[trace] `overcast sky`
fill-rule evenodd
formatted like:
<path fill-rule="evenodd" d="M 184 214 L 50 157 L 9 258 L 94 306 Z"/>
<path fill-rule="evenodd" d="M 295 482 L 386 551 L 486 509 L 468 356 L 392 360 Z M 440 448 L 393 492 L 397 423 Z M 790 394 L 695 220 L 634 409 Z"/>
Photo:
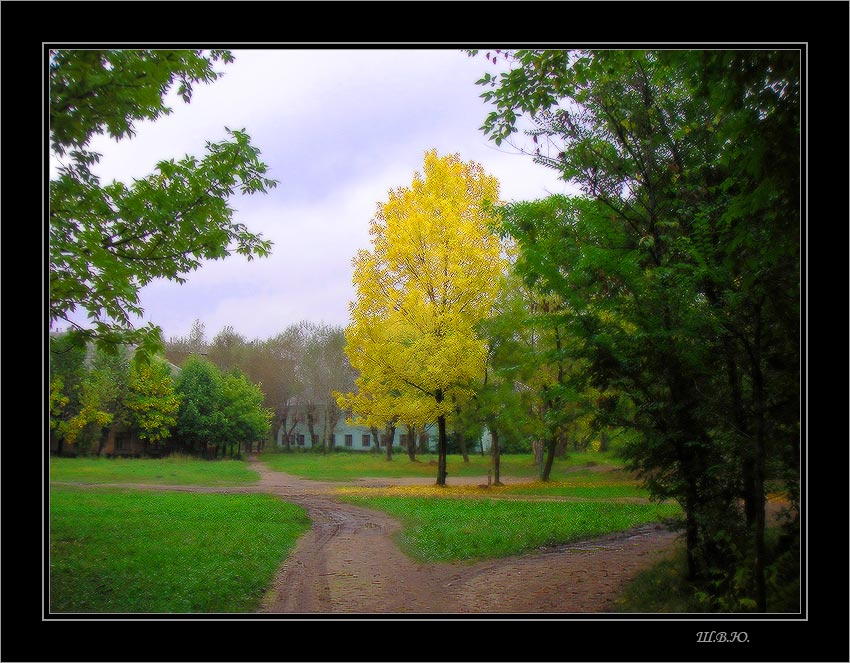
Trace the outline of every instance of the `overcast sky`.
<path fill-rule="evenodd" d="M 145 318 L 161 326 L 166 339 L 188 333 L 194 318 L 203 320 L 209 338 L 227 324 L 249 338 L 266 338 L 301 320 L 347 325 L 349 302 L 353 296 L 351 260 L 357 249 L 369 247 L 368 225 L 378 203 L 386 200 L 390 188 L 409 185 L 416 170 L 421 170 L 425 150 L 436 148 L 439 154 L 459 153 L 462 159 L 477 161 L 500 180 L 502 200 L 532 199 L 568 190 L 553 172 L 506 146 L 498 148 L 478 130 L 489 111 L 475 82 L 488 67 L 482 56 L 472 58 L 457 50 L 236 50 L 234 64 L 216 66 L 226 74 L 213 84 L 196 86 L 191 105 L 175 99 L 172 114 L 157 121 L 137 124 L 137 136 L 117 142 L 98 136 L 91 148 L 104 154 L 98 173 L 105 179 L 129 180 L 149 174 L 158 160 L 203 154 L 205 142 L 225 139 L 225 127 L 247 130 L 279 185 L 268 194 L 234 198 L 235 219 L 274 242 L 272 257 L 250 261 L 235 255 L 222 261 L 208 262 L 182 285 L 166 281 L 154 282 L 141 291 Z"/>

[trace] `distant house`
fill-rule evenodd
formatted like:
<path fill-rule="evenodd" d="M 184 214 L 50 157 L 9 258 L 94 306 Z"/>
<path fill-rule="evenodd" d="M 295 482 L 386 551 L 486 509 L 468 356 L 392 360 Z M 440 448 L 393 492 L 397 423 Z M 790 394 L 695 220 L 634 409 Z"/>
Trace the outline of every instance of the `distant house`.
<path fill-rule="evenodd" d="M 284 447 L 285 436 L 289 431 L 291 447 L 304 449 L 322 446 L 323 437 L 332 436 L 333 447 L 355 451 L 367 451 L 386 447 L 385 430 L 379 428 L 377 441 L 374 432 L 370 427 L 347 424 L 345 415 L 341 417 L 332 431 L 328 431 L 322 412 L 324 408 L 317 406 L 314 418 L 312 436 L 306 421 L 306 414 L 301 410 L 297 410 L 297 424 L 287 426 L 280 426 L 276 433 L 275 442 L 278 447 Z M 438 434 L 436 425 L 428 425 L 424 430 L 417 428 L 417 437 L 424 441 L 424 447 L 430 452 L 437 452 Z M 400 426 L 395 429 L 392 445 L 407 449 L 407 426 Z M 489 451 L 492 441 L 490 432 L 485 429 L 480 440 L 474 442 L 470 441 L 470 447 L 476 449 L 483 447 L 485 451 Z M 327 437 L 329 447 L 332 440 Z M 420 439 L 416 439 L 418 448 Z"/>
<path fill-rule="evenodd" d="M 313 432 L 311 436 L 305 413 L 300 408 L 296 413 L 298 423 L 280 426 L 276 433 L 276 446 L 284 447 L 285 435 L 289 434 L 289 442 L 292 447 L 309 448 L 322 445 L 322 439 L 326 438 L 329 447 L 332 443 L 334 447 L 356 451 L 368 451 L 377 448 L 386 448 L 386 435 L 383 429 L 378 429 L 378 440 L 369 427 L 347 424 L 345 415 L 341 417 L 332 430 L 328 430 L 328 426 L 325 421 L 322 407 L 317 407 L 314 415 Z M 418 431 L 430 452 L 437 449 L 437 434 L 434 426 L 430 426 Z M 390 443 L 394 446 L 407 447 L 407 430 L 405 426 L 397 427 Z"/>

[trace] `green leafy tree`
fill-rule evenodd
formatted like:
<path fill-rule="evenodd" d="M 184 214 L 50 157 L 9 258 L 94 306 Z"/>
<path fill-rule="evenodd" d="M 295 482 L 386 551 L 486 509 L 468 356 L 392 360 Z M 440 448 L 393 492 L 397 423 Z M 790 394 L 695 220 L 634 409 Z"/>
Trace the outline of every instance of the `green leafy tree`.
<path fill-rule="evenodd" d="M 237 454 L 241 453 L 241 445 L 261 440 L 268 435 L 273 415 L 271 411 L 263 408 L 264 395 L 260 387 L 254 384 L 238 369 L 235 369 L 224 375 L 222 381 L 222 426 L 219 437 L 222 450 L 229 448 L 232 457 L 235 446 Z"/>
<path fill-rule="evenodd" d="M 172 428 L 176 425 L 180 402 L 180 398 L 176 391 L 171 369 L 165 361 L 158 359 L 141 366 L 131 366 L 128 387 L 124 403 L 130 412 L 133 423 L 139 431 L 139 436 L 146 442 L 156 443 L 170 437 Z"/>
<path fill-rule="evenodd" d="M 512 440 L 514 450 L 523 446 L 525 441 L 533 435 L 534 419 L 532 415 L 527 384 L 531 374 L 536 368 L 535 335 L 529 334 L 527 302 L 520 282 L 511 269 L 502 275 L 500 288 L 489 317 L 480 323 L 479 330 L 487 345 L 486 359 L 482 368 L 482 381 L 468 411 L 473 412 L 476 419 L 487 428 L 491 440 L 492 476 L 495 485 L 500 485 L 500 464 L 503 442 Z"/>
<path fill-rule="evenodd" d="M 693 579 L 711 580 L 712 593 L 737 595 L 737 602 L 717 604 L 728 608 L 765 610 L 764 482 L 770 454 L 785 466 L 793 505 L 799 459 L 799 416 L 791 406 L 799 396 L 799 234 L 799 54 L 792 51 L 665 51 L 518 51 L 501 54 L 512 69 L 499 77 L 487 75 L 478 82 L 488 88 L 482 96 L 496 103 L 483 128 L 497 143 L 515 134 L 518 113 L 529 113 L 537 128 L 530 132 L 533 157 L 581 187 L 590 200 L 554 201 L 548 208 L 515 210 L 510 231 L 521 245 L 526 278 L 540 290 L 562 298 L 573 344 L 568 353 L 587 362 L 581 374 L 595 389 L 627 393 L 633 409 L 632 423 L 642 434 L 626 451 L 656 495 L 677 497 L 685 508 L 689 572 Z M 742 546 L 737 531 L 747 529 L 753 544 Z M 738 518 L 738 500 L 744 498 L 745 521 Z"/>
<path fill-rule="evenodd" d="M 266 176 L 267 169 L 245 131 L 228 130 L 229 140 L 206 143 L 206 154 L 200 159 L 191 156 L 158 162 L 155 172 L 128 185 L 115 181 L 104 185 L 92 169 L 101 156 L 88 148 L 92 136 L 105 133 L 117 140 L 132 136 L 137 120 L 155 120 L 170 112 L 163 99 L 176 82 L 178 94 L 188 103 L 195 84 L 212 82 L 221 75 L 213 69 L 215 61 L 232 62 L 232 56 L 228 51 L 154 50 L 51 50 L 49 54 L 49 95 L 50 145 L 59 173 L 49 184 L 50 323 L 69 323 L 79 344 L 92 339 L 108 352 L 119 344 L 137 344 L 135 356 L 142 362 L 161 347 L 161 329 L 151 324 L 135 330 L 131 318 L 143 315 L 138 290 L 158 277 L 184 283 L 185 275 L 201 266 L 204 259 L 222 259 L 235 252 L 249 258 L 268 255 L 272 244 L 234 220 L 230 199 L 237 191 L 244 194 L 265 193 L 277 183 Z M 87 327 L 72 319 L 79 310 L 86 314 Z"/>
<path fill-rule="evenodd" d="M 185 450 L 192 452 L 197 450 L 206 455 L 209 444 L 215 446 L 223 425 L 221 404 L 223 400 L 222 393 L 223 386 L 220 372 L 212 363 L 200 357 L 190 356 L 183 365 L 175 385 L 175 390 L 180 400 L 176 424 L 174 430 L 176 438 Z"/>
<path fill-rule="evenodd" d="M 175 392 L 180 401 L 175 429 L 175 436 L 185 449 L 214 457 L 225 454 L 229 448 L 231 456 L 240 452 L 243 444 L 250 444 L 267 436 L 273 415 L 271 411 L 263 407 L 264 395 L 260 387 L 249 380 L 241 370 L 235 368 L 224 375 L 211 361 L 192 355 L 185 363 L 176 381 Z"/>

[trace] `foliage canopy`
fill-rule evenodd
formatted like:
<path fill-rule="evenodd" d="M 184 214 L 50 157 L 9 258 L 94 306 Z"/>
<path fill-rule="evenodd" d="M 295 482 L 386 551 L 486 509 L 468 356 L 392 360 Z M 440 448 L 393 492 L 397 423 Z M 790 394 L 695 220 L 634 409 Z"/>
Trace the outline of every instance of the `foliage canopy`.
<path fill-rule="evenodd" d="M 235 252 L 250 259 L 270 253 L 271 243 L 234 220 L 230 199 L 237 191 L 244 194 L 265 193 L 278 183 L 266 176 L 268 169 L 245 131 L 227 129 L 228 140 L 206 143 L 206 154 L 200 159 L 193 156 L 160 161 L 155 172 L 128 185 L 117 180 L 105 185 L 93 170 L 101 156 L 88 148 L 93 135 L 105 133 L 117 140 L 134 136 L 136 120 L 155 120 L 171 112 L 163 99 L 176 81 L 181 99 L 189 103 L 194 84 L 212 82 L 222 75 L 213 69 L 215 61 L 231 62 L 233 58 L 228 51 L 108 50 L 53 50 L 49 57 L 50 144 L 58 175 L 49 184 L 50 323 L 69 323 L 79 344 L 93 338 L 107 352 L 121 344 L 137 344 L 136 358 L 142 362 L 161 347 L 161 332 L 153 323 L 135 330 L 132 319 L 143 314 L 138 290 L 158 277 L 184 283 L 186 274 L 200 267 L 204 259 L 223 259 Z M 80 309 L 87 315 L 87 325 L 76 322 L 73 315 Z"/>
<path fill-rule="evenodd" d="M 439 157 L 435 151 L 426 152 L 423 173 L 416 173 L 411 186 L 391 190 L 387 202 L 380 204 L 370 227 L 373 249 L 359 251 L 353 262 L 356 300 L 351 307 L 352 322 L 346 330 L 346 352 L 358 372 L 357 393 L 339 397 L 340 407 L 375 425 L 397 421 L 419 424 L 436 421 L 440 424 L 441 447 L 445 447 L 445 418 L 474 393 L 474 384 L 482 377 L 486 353 L 485 343 L 476 331 L 476 324 L 489 314 L 498 289 L 502 262 L 500 241 L 494 230 L 493 206 L 498 200 L 498 182 L 478 164 L 462 162 L 457 155 Z M 444 483 L 444 449 L 441 468 L 437 482 Z"/>

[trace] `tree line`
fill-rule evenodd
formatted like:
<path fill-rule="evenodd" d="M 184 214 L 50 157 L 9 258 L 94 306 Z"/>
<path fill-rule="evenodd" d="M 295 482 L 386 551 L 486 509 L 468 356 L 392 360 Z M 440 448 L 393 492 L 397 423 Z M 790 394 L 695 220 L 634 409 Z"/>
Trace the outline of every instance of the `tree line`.
<path fill-rule="evenodd" d="M 497 144 L 509 142 L 581 189 L 583 194 L 503 205 L 498 202 L 498 183 L 475 164 L 429 152 L 410 186 L 392 190 L 371 222 L 372 247 L 354 257 L 355 301 L 345 349 L 358 373 L 356 390 L 338 397 L 362 421 L 392 426 L 401 421 L 437 420 L 439 429 L 438 485 L 444 485 L 447 426 L 486 422 L 492 437 L 497 482 L 500 432 L 541 440 L 546 451 L 543 479 L 563 438 L 593 430 L 602 446 L 617 434 L 624 455 L 655 498 L 674 498 L 683 508 L 688 574 L 710 609 L 766 612 L 768 584 L 774 592 L 799 592 L 800 352 L 800 60 L 798 51 L 519 51 L 487 53 L 487 61 L 502 62 L 507 70 L 480 78 L 484 98 L 495 106 L 481 129 Z M 786 501 L 778 544 L 767 549 L 766 495 L 779 491 Z M 521 145 L 517 123 L 523 114 L 532 122 Z"/>
<path fill-rule="evenodd" d="M 147 363 L 134 363 L 132 346 L 120 347 L 109 354 L 93 345 L 80 346 L 67 334 L 53 335 L 50 356 L 50 394 L 51 430 L 58 443 L 58 451 L 100 454 L 110 430 L 134 430 L 144 442 L 145 454 L 176 450 L 211 457 L 239 455 L 242 450 L 262 450 L 268 438 L 283 427 L 286 449 L 296 426 L 302 422 L 324 449 L 331 445 L 333 429 L 344 417 L 331 393 L 352 387 L 355 374 L 343 352 L 344 338 L 341 327 L 304 321 L 287 327 L 284 331 L 266 340 L 249 340 L 227 325 L 208 342 L 203 322 L 196 320 L 186 337 L 175 337 L 164 343 L 164 354 L 151 356 Z"/>
<path fill-rule="evenodd" d="M 114 449 L 113 454 L 162 455 L 176 451 L 212 458 L 240 455 L 243 448 L 250 449 L 268 436 L 272 414 L 263 407 L 263 392 L 240 369 L 234 368 L 224 371 L 200 357 L 189 357 L 180 368 L 168 362 L 160 355 L 153 355 L 144 363 L 132 362 L 133 348 L 121 346 L 107 354 L 93 345 L 80 347 L 66 334 L 59 334 L 52 341 L 50 359 L 49 423 L 57 454 L 102 454 L 109 438 L 119 433 L 135 433 L 142 441 L 142 450 Z"/>
<path fill-rule="evenodd" d="M 288 450 L 296 426 L 303 422 L 311 436 L 324 450 L 333 445 L 333 430 L 345 415 L 331 395 L 334 391 L 348 389 L 354 380 L 354 372 L 343 352 L 344 338 L 342 328 L 331 325 L 304 321 L 290 325 L 281 332 L 267 339 L 249 339 L 229 326 L 224 327 L 209 341 L 206 336 L 205 325 L 197 319 L 186 336 L 172 338 L 165 343 L 165 356 L 174 363 L 181 364 L 191 357 L 202 357 L 223 371 L 238 369 L 261 387 L 263 407 L 271 413 L 270 427 L 273 434 L 282 428 L 284 448 Z M 260 443 L 261 450 L 265 442 L 264 438 Z"/>
<path fill-rule="evenodd" d="M 571 365 L 552 393 L 552 404 L 562 411 L 573 395 L 596 389 L 600 397 L 588 403 L 596 421 L 629 427 L 635 434 L 623 451 L 655 496 L 676 499 L 683 506 L 689 577 L 702 587 L 707 604 L 722 610 L 766 610 L 767 583 L 799 589 L 799 564 L 800 382 L 800 53 L 794 50 L 752 51 L 522 51 L 488 53 L 494 63 L 500 58 L 507 70 L 478 80 L 493 108 L 482 130 L 497 143 L 518 141 L 517 116 L 524 114 L 534 122 L 520 148 L 582 189 L 583 194 L 505 206 L 502 232 L 517 244 L 516 274 L 547 304 L 531 321 L 560 335 L 555 360 Z M 780 543 L 770 554 L 766 545 L 766 494 L 780 491 L 787 498 Z"/>

